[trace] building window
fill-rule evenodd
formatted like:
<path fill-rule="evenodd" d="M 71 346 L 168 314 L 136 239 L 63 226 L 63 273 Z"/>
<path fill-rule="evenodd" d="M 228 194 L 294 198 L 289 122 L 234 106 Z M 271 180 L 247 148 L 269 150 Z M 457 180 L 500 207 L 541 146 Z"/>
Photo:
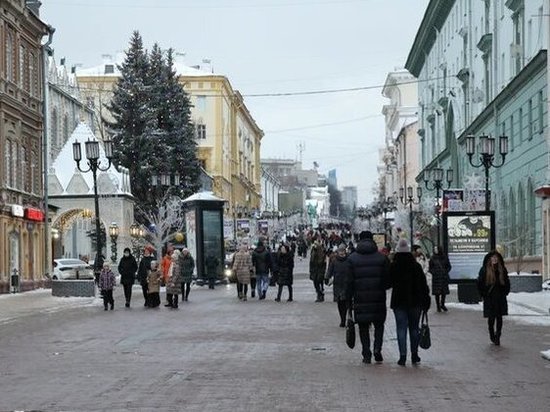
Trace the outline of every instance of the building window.
<path fill-rule="evenodd" d="M 17 171 L 18 167 L 18 145 L 16 142 L 12 142 L 11 147 L 11 166 L 12 170 L 11 174 L 12 182 L 12 187 L 16 189 L 19 189 L 18 179 L 18 175 Z"/>
<path fill-rule="evenodd" d="M 490 0 L 485 0 L 485 15 L 484 20 L 485 34 L 490 33 L 490 25 L 491 11 L 491 7 Z"/>
<path fill-rule="evenodd" d="M 544 116 L 543 118 L 544 109 L 543 92 L 542 90 L 537 94 L 539 95 L 538 102 L 538 128 L 539 128 L 538 132 L 542 134 L 544 129 Z"/>
<path fill-rule="evenodd" d="M 39 165 L 40 165 L 37 152 L 36 150 L 33 150 L 31 156 L 31 162 L 32 160 L 31 169 L 31 176 L 32 180 L 31 185 L 33 194 L 34 193 L 39 193 L 40 171 Z"/>
<path fill-rule="evenodd" d="M 529 128 L 528 139 L 531 139 L 533 135 L 533 131 L 535 130 L 535 125 L 533 125 L 533 108 L 532 99 L 529 99 L 528 104 L 528 120 Z"/>
<path fill-rule="evenodd" d="M 5 182 L 8 187 L 13 187 L 12 176 L 11 153 L 11 151 L 12 141 L 8 139 L 5 144 Z"/>
<path fill-rule="evenodd" d="M 518 123 L 518 141 L 521 143 L 523 139 L 523 108 L 521 107 L 519 108 Z"/>
<path fill-rule="evenodd" d="M 29 175 L 28 160 L 27 149 L 23 146 L 22 145 L 20 154 L 22 169 L 21 167 L 23 183 L 22 184 L 22 189 L 26 192 L 30 193 L 31 191 Z"/>
<path fill-rule="evenodd" d="M 29 55 L 29 84 L 30 92 L 31 96 L 37 96 L 38 94 L 38 81 L 37 68 L 38 64 L 37 63 L 35 54 L 31 52 Z"/>
<path fill-rule="evenodd" d="M 195 127 L 197 127 L 197 138 L 200 139 L 206 139 L 206 125 L 204 124 L 199 124 Z"/>
<path fill-rule="evenodd" d="M 26 49 L 25 49 L 24 45 L 20 45 L 19 52 L 19 84 L 22 89 L 27 90 L 25 82 L 25 73 L 26 69 L 25 60 Z"/>
<path fill-rule="evenodd" d="M 14 81 L 14 68 L 13 70 L 14 62 L 14 37 L 12 31 L 8 29 L 6 37 L 6 78 L 10 81 Z"/>
<path fill-rule="evenodd" d="M 514 41 L 512 47 L 512 57 L 515 63 L 515 74 L 517 75 L 522 68 L 524 52 L 524 11 L 522 7 L 512 15 L 513 25 L 513 37 Z"/>
<path fill-rule="evenodd" d="M 201 111 L 205 111 L 206 109 L 206 96 L 202 95 L 200 95 L 196 97 L 196 106 L 197 110 Z"/>

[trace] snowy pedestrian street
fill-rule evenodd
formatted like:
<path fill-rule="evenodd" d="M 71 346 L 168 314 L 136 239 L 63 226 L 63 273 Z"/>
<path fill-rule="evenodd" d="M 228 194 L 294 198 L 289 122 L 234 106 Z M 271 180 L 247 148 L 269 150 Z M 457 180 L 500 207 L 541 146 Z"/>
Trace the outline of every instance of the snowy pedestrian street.
<path fill-rule="evenodd" d="M 368 365 L 361 363 L 360 342 L 353 351 L 347 348 L 329 287 L 325 303 L 314 303 L 315 293 L 306 274 L 306 261 L 297 263 L 294 302 L 286 302 L 285 290 L 281 303 L 274 302 L 275 288 L 270 288 L 266 301 L 254 299 L 242 302 L 237 299 L 235 285 L 193 288 L 188 302 L 182 302 L 177 310 L 165 308 L 144 309 L 140 288 L 135 286 L 131 309 L 125 309 L 119 286 L 115 294 L 115 311 L 104 311 L 100 299 L 84 300 L 81 305 L 57 303 L 55 311 L 38 307 L 34 312 L 16 316 L 15 306 L 25 299 L 29 302 L 38 301 L 32 295 L 2 298 L 1 309 L 13 302 L 13 313 L 0 322 L 0 411 L 28 410 L 39 411 L 421 411 L 543 411 L 550 405 L 550 363 L 539 353 L 550 348 L 550 329 L 532 319 L 549 320 L 547 315 L 532 313 L 505 318 L 501 347 L 490 346 L 485 322 L 478 308 L 450 303 L 448 313 L 430 313 L 433 347 L 420 353 L 422 361 L 418 367 L 397 365 L 398 354 L 393 314 L 388 311 L 383 351 L 384 363 Z M 532 321 L 522 323 L 522 315 Z"/>

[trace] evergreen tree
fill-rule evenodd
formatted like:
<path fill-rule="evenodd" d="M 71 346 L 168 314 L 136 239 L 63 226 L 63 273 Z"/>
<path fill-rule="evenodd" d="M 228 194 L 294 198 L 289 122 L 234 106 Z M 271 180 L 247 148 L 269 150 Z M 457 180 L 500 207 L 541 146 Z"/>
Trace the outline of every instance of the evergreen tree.
<path fill-rule="evenodd" d="M 197 157 L 197 146 L 191 117 L 189 97 L 180 84 L 173 66 L 173 53 L 171 49 L 165 53 L 156 43 L 149 54 L 144 50 L 141 35 L 136 31 L 133 35 L 123 63 L 120 67 L 121 77 L 117 83 L 110 109 L 115 120 L 111 126 L 114 137 L 115 162 L 129 169 L 132 191 L 137 200 L 137 219 L 143 223 L 148 223 L 146 216 L 152 214 L 158 206 L 156 201 L 163 195 L 151 185 L 151 175 L 180 174 L 180 185 L 171 191 L 174 196 L 185 197 L 199 190 L 200 167 Z"/>
<path fill-rule="evenodd" d="M 108 125 L 113 137 L 113 145 L 114 163 L 125 167 L 129 169 L 130 181 L 133 194 L 139 203 L 147 200 L 147 196 L 150 190 L 150 176 L 156 160 L 151 154 L 154 143 L 151 138 L 152 113 L 150 103 L 150 92 L 149 63 L 147 53 L 143 46 L 143 42 L 139 31 L 134 31 L 124 61 L 119 67 L 121 75 L 113 91 L 113 97 L 109 109 L 115 121 Z"/>

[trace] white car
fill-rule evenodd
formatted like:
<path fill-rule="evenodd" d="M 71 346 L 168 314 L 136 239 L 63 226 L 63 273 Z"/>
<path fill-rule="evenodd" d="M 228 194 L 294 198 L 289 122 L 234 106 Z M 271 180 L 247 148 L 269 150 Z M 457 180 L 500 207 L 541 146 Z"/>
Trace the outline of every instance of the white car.
<path fill-rule="evenodd" d="M 545 281 L 544 281 L 542 285 L 542 289 L 545 290 L 550 290 L 550 279 L 549 279 Z"/>
<path fill-rule="evenodd" d="M 58 259 L 54 259 L 53 266 L 54 266 L 52 279 L 55 280 L 77 279 L 77 274 L 79 279 L 94 279 L 93 267 L 84 261 L 79 259 L 63 258 Z"/>

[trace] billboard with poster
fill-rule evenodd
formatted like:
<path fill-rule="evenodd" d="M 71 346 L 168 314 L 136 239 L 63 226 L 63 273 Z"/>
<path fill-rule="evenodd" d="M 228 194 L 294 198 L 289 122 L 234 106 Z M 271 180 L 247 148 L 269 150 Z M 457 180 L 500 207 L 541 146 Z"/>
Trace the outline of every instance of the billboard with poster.
<path fill-rule="evenodd" d="M 495 248 L 495 230 L 494 232 L 495 219 L 493 211 L 485 212 L 474 211 L 470 212 L 443 212 L 443 223 L 444 247 L 448 255 L 452 268 L 449 274 L 451 282 L 458 283 L 464 281 L 469 281 L 477 279 L 480 267 L 481 268 L 483 259 L 486 254 Z"/>

